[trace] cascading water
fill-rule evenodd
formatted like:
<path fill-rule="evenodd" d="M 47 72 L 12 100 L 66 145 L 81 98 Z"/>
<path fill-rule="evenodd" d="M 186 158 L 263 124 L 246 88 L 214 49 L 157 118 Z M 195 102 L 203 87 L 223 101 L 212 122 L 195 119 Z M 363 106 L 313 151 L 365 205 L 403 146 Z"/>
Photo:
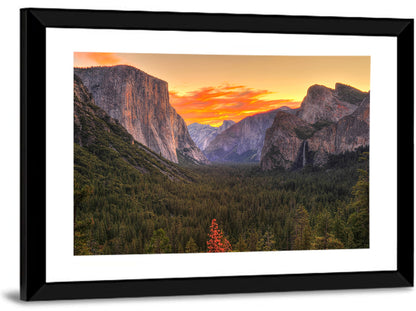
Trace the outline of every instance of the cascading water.
<path fill-rule="evenodd" d="M 302 158 L 303 162 L 302 163 L 302 167 L 305 167 L 306 163 L 305 149 L 306 147 L 306 141 L 304 141 L 303 144 L 303 153 Z"/>

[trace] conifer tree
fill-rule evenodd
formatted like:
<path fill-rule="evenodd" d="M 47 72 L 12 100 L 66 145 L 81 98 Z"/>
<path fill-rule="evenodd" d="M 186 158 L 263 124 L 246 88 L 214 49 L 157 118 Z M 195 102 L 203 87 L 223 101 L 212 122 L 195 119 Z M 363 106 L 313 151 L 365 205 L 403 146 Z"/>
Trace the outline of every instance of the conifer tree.
<path fill-rule="evenodd" d="M 303 205 L 299 205 L 296 210 L 295 220 L 294 237 L 293 249 L 298 250 L 305 250 L 310 249 L 311 245 L 312 234 L 310 225 L 309 220 L 309 214 Z"/>
<path fill-rule="evenodd" d="M 147 245 L 146 248 L 147 253 L 170 253 L 171 251 L 171 245 L 169 239 L 166 235 L 165 231 L 161 228 L 155 231 L 154 231 L 153 235 L 151 239 Z"/>
<path fill-rule="evenodd" d="M 228 240 L 224 237 L 222 231 L 220 230 L 216 221 L 216 219 L 212 219 L 212 222 L 210 228 L 209 239 L 207 242 L 208 252 L 228 252 L 232 251 L 232 249 L 231 245 Z"/>
<path fill-rule="evenodd" d="M 193 238 L 191 237 L 187 243 L 186 242 L 185 251 L 187 253 L 194 253 L 198 252 L 198 247 Z"/>
<path fill-rule="evenodd" d="M 352 194 L 354 195 L 354 199 L 352 201 L 349 206 L 353 213 L 349 217 L 347 225 L 351 229 L 354 239 L 354 247 L 359 248 L 369 248 L 369 174 L 368 161 L 369 153 L 363 153 L 363 156 L 359 159 L 366 162 L 366 168 L 358 170 L 359 174 L 359 178 L 356 184 L 353 188 Z"/>

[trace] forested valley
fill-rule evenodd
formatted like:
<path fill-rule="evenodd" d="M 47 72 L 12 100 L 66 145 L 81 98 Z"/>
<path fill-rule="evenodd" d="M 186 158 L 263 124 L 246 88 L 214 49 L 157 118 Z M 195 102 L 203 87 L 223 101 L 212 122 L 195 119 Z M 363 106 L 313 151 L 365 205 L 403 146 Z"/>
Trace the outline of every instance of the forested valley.
<path fill-rule="evenodd" d="M 230 244 L 228 251 L 256 251 L 349 248 L 369 248 L 368 207 L 368 150 L 363 148 L 358 151 L 332 157 L 328 164 L 322 168 L 307 167 L 296 171 L 277 170 L 269 172 L 261 171 L 257 164 L 191 166 L 184 169 L 189 179 L 182 180 L 172 179 L 156 174 L 145 174 L 123 165 L 113 159 L 104 159 L 85 152 L 82 147 L 75 144 L 76 165 L 75 170 L 75 255 L 207 252 L 211 223 L 214 218 L 225 238 Z M 100 171 L 93 169 L 88 172 L 81 170 L 86 164 L 90 167 L 100 167 Z M 82 172 L 89 175 L 86 179 Z"/>
<path fill-rule="evenodd" d="M 263 171 L 259 163 L 197 164 L 189 159 L 187 147 L 177 152 L 179 163 L 172 162 L 137 141 L 120 123 L 95 104 L 93 98 L 76 75 L 74 81 L 74 255 L 85 255 L 217 252 L 230 251 L 270 251 L 349 248 L 369 248 L 369 174 L 368 147 L 360 147 L 354 151 L 330 156 L 324 166 L 313 166 L 305 161 L 301 168 L 291 169 L 276 168 Z"/>

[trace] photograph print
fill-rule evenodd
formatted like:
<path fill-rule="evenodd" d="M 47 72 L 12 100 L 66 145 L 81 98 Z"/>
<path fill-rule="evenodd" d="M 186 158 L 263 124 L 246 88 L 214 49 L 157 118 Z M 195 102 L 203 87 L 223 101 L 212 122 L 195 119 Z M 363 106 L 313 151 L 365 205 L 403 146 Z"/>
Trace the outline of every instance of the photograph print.
<path fill-rule="evenodd" d="M 93 52 L 75 52 L 74 57 L 74 255 L 101 255 L 316 250 L 369 248 L 369 196 L 370 56 L 281 56 L 105 53 Z"/>

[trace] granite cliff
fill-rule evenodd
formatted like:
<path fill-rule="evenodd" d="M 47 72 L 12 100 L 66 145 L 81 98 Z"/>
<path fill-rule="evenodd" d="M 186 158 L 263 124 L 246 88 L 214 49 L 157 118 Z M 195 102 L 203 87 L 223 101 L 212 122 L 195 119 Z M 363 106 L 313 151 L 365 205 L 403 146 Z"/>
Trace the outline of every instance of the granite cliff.
<path fill-rule="evenodd" d="M 314 131 L 314 127 L 295 115 L 282 111 L 277 113 L 272 126 L 266 131 L 265 140 L 261 155 L 261 166 L 263 170 L 268 170 L 277 167 L 291 168 L 295 162 L 298 156 L 300 150 L 304 151 L 304 138 Z"/>
<path fill-rule="evenodd" d="M 269 170 L 278 167 L 289 169 L 301 168 L 308 164 L 320 166 L 324 165 L 328 160 L 329 155 L 353 151 L 359 147 L 369 145 L 369 109 L 370 97 L 369 93 L 362 92 L 352 87 L 343 84 L 337 83 L 335 89 L 331 89 L 318 85 L 311 86 L 296 115 L 281 112 L 277 114 L 271 127 L 267 130 L 261 156 L 261 166 L 263 170 Z"/>
<path fill-rule="evenodd" d="M 358 104 L 363 100 L 366 94 L 350 86 L 339 83 L 337 83 L 334 90 L 321 85 L 314 85 L 309 88 L 306 96 L 303 100 L 300 108 L 296 115 L 308 123 L 314 124 L 319 121 L 336 122 L 343 117 L 352 113 L 356 109 Z"/>
<path fill-rule="evenodd" d="M 136 175 L 150 175 L 177 181 L 189 181 L 191 178 L 188 173 L 172 162 L 168 161 L 145 146 L 136 141 L 119 122 L 119 121 L 111 117 L 102 109 L 97 106 L 92 96 L 79 77 L 75 75 L 74 81 L 74 178 L 79 182 L 87 180 L 93 176 L 98 179 L 103 179 L 110 171 L 112 175 L 122 172 L 127 175 L 131 174 Z"/>
<path fill-rule="evenodd" d="M 207 159 L 195 144 L 189 134 L 185 123 L 182 118 L 169 103 L 168 83 L 164 81 L 154 77 L 134 67 L 122 65 L 107 67 L 74 68 L 75 74 L 80 78 L 87 89 L 91 92 L 96 104 L 113 118 L 119 121 L 122 126 L 132 135 L 134 139 L 170 161 L 178 163 L 181 158 L 197 163 L 208 163 Z"/>
<path fill-rule="evenodd" d="M 338 154 L 349 151 L 352 151 L 361 146 L 365 146 L 369 145 L 369 111 L 370 95 L 368 94 L 363 100 L 356 110 L 350 115 L 343 117 L 336 123 L 324 128 L 317 132 L 307 141 L 310 151 L 314 153 L 312 161 L 314 165 L 322 165 L 326 163 L 330 154 Z"/>

